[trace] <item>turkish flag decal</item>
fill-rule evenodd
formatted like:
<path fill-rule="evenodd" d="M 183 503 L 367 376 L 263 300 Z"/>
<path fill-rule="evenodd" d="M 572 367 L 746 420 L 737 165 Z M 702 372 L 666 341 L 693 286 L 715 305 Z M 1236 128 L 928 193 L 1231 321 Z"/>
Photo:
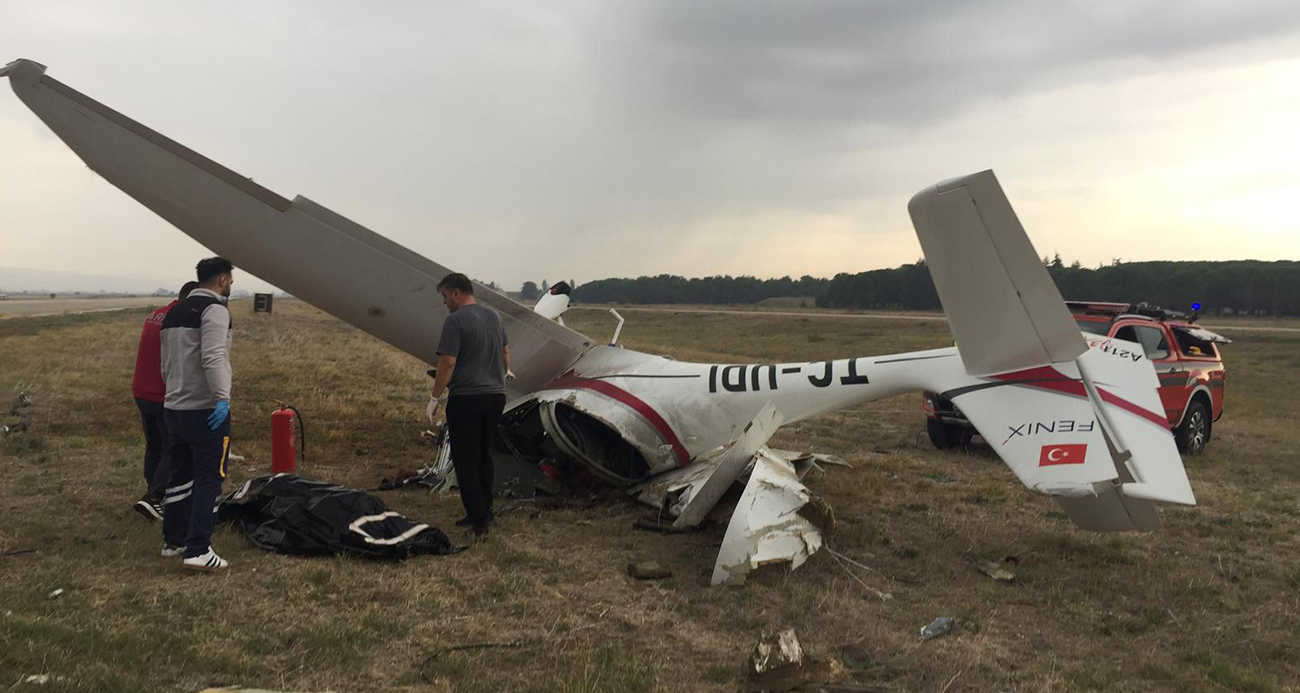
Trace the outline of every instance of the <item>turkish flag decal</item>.
<path fill-rule="evenodd" d="M 1046 445 L 1041 448 L 1039 467 L 1069 464 L 1084 464 L 1086 455 L 1087 444 L 1067 444 L 1063 445 Z"/>

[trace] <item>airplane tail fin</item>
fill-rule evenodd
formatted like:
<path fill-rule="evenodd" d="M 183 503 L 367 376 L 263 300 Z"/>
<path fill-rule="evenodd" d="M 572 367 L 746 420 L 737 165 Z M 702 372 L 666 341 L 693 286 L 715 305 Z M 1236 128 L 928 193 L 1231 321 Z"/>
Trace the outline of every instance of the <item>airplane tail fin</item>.
<path fill-rule="evenodd" d="M 1041 262 L 991 169 L 943 182 L 919 192 L 908 205 L 930 272 L 969 375 L 984 375 L 1051 363 L 1072 361 L 1087 348 L 1055 284 Z"/>
<path fill-rule="evenodd" d="M 1084 339 L 991 170 L 940 183 L 915 195 L 908 206 L 968 377 L 954 379 L 941 394 L 955 403 L 1026 487 L 1057 497 L 1075 524 L 1096 531 L 1151 529 L 1158 524 L 1153 502 L 1196 503 L 1160 403 L 1156 373 L 1138 344 L 1106 338 Z"/>

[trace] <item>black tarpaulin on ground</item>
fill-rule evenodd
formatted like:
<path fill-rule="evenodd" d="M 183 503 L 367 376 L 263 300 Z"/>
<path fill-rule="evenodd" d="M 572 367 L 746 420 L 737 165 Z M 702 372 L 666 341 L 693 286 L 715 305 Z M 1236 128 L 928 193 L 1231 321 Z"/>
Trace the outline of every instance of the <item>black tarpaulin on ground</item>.
<path fill-rule="evenodd" d="M 241 528 L 251 542 L 262 548 L 291 555 L 316 556 L 345 553 L 379 559 L 400 560 L 412 555 L 427 554 L 443 555 L 458 552 L 443 532 L 432 526 L 414 522 L 391 510 L 381 500 L 367 492 L 287 474 L 254 478 L 218 501 L 218 521 L 232 523 Z"/>

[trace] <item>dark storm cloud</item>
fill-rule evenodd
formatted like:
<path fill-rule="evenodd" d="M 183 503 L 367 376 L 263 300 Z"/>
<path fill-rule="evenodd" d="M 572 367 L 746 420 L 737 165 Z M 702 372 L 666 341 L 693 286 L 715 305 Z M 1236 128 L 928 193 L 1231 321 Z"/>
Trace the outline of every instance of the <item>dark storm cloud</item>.
<path fill-rule="evenodd" d="M 879 123 L 901 125 L 952 117 L 982 99 L 1160 68 L 1161 63 L 1296 32 L 1300 24 L 1300 3 L 1283 0 L 1251 2 L 1043 2 L 1020 0 L 980 2 L 889 0 L 866 2 L 840 0 L 829 2 L 674 2 L 640 4 L 640 13 L 619 37 L 629 59 L 615 68 L 639 65 L 648 79 L 641 94 L 645 103 L 667 105 L 704 117 L 743 121 L 779 120 L 802 125 Z"/>

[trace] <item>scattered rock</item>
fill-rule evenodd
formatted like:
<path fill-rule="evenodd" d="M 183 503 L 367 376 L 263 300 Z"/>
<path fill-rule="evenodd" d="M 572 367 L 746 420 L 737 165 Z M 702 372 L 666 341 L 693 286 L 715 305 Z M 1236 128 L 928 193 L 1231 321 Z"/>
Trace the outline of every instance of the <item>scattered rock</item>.
<path fill-rule="evenodd" d="M 955 619 L 950 617 L 938 617 L 931 623 L 922 629 L 920 635 L 920 640 L 925 641 L 939 637 L 950 632 L 956 623 Z"/>
<path fill-rule="evenodd" d="M 673 575 L 672 570 L 659 561 L 647 560 L 648 561 L 632 562 L 628 563 L 627 568 L 628 574 L 632 577 L 641 580 L 659 580 L 669 578 Z"/>

